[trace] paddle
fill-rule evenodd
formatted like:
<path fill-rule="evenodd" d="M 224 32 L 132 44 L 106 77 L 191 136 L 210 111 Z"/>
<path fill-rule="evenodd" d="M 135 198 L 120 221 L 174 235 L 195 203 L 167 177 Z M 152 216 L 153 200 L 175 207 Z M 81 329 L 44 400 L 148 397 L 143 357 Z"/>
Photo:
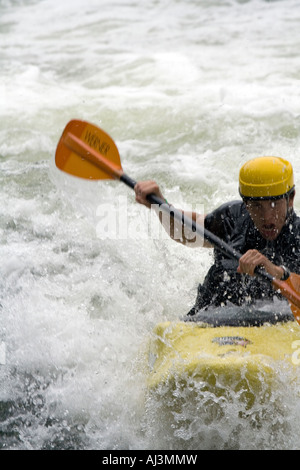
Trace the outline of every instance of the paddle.
<path fill-rule="evenodd" d="M 107 179 L 116 179 L 121 181 L 133 189 L 137 183 L 127 175 L 123 171 L 118 150 L 116 145 L 109 135 L 101 129 L 89 123 L 78 120 L 72 120 L 67 125 L 61 137 L 56 150 L 55 161 L 57 168 L 74 176 L 92 180 Z M 176 219 L 220 250 L 227 256 L 238 261 L 241 255 L 229 245 L 185 215 L 181 211 L 176 209 L 152 193 L 148 198 L 151 204 L 159 205 L 161 209 Z M 277 280 L 264 270 L 259 269 L 256 274 L 259 278 L 268 280 L 276 290 L 280 290 L 281 294 L 289 301 L 291 309 L 298 323 L 300 324 L 300 275 L 292 273 L 287 281 Z"/>

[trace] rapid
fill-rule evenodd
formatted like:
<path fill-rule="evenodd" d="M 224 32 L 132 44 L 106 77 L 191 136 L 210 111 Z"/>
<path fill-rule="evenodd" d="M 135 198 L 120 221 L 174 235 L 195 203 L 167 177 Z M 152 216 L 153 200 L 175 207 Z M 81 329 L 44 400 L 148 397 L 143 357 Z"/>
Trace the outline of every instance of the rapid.
<path fill-rule="evenodd" d="M 267 408 L 257 407 L 246 417 L 238 396 L 218 403 L 219 412 L 214 415 L 213 398 L 198 394 L 195 404 L 191 399 L 191 386 L 177 391 L 182 407 L 165 419 L 160 398 L 147 395 L 147 344 L 157 322 L 181 319 L 193 305 L 198 287 L 212 261 L 211 250 L 186 248 L 167 239 L 157 228 L 157 220 L 135 202 L 134 193 L 123 184 L 111 181 L 91 182 L 70 177 L 54 167 L 55 148 L 66 123 L 73 118 L 88 120 L 109 133 L 117 144 L 124 170 L 134 179 L 154 179 L 160 184 L 167 200 L 175 205 L 209 212 L 226 200 L 237 199 L 238 169 L 247 159 L 262 155 L 278 155 L 292 161 L 298 186 L 300 182 L 300 54 L 300 5 L 298 0 L 153 0 L 145 2 L 113 0 L 0 0 L 0 387 L 0 449 L 300 449 L 299 377 L 288 387 L 289 373 L 278 365 L 282 386 L 269 398 Z M 300 190 L 295 197 L 295 211 L 300 212 Z"/>

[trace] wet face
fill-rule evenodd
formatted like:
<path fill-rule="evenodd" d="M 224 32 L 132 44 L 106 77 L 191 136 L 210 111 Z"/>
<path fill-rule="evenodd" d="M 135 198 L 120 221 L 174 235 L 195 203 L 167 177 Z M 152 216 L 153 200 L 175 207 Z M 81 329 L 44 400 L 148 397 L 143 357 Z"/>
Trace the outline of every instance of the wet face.
<path fill-rule="evenodd" d="M 275 240 L 280 233 L 285 223 L 288 209 L 293 206 L 293 200 L 290 198 L 289 203 L 285 197 L 277 200 L 264 200 L 250 201 L 246 202 L 246 207 L 256 227 L 264 239 L 269 240 Z"/>

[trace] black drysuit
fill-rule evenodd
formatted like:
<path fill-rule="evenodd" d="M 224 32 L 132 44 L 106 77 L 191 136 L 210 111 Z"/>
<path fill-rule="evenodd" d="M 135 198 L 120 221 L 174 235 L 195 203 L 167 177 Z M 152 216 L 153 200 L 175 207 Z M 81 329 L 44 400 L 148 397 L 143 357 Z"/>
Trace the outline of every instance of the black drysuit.
<path fill-rule="evenodd" d="M 290 213 L 280 234 L 274 241 L 266 241 L 255 227 L 243 201 L 234 201 L 225 204 L 206 216 L 205 221 L 205 228 L 228 243 L 234 249 L 243 254 L 250 249 L 256 249 L 278 266 L 283 265 L 293 272 L 300 273 L 300 217 L 297 217 L 294 211 Z M 237 273 L 238 262 L 227 257 L 215 247 L 214 252 L 214 263 L 207 273 L 203 283 L 199 285 L 195 305 L 187 315 L 194 315 L 200 310 L 210 305 L 219 306 L 230 302 L 237 305 L 252 303 L 258 299 L 272 299 L 274 295 L 281 297 L 272 287 L 268 281 L 263 281 L 254 277 Z"/>

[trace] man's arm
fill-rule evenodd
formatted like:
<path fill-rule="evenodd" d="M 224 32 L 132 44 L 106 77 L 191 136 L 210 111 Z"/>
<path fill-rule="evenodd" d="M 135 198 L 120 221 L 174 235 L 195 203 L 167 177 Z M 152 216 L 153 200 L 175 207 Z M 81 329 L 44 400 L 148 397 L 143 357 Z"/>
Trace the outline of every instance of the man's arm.
<path fill-rule="evenodd" d="M 174 240 L 184 245 L 191 247 L 207 247 L 212 248 L 211 244 L 195 233 L 183 225 L 181 221 L 176 220 L 168 214 L 165 213 L 156 206 L 154 208 L 159 216 L 159 220 L 170 237 Z M 137 183 L 134 188 L 136 195 L 136 201 L 141 204 L 145 205 L 146 207 L 151 208 L 151 205 L 147 199 L 148 194 L 154 194 L 164 201 L 165 199 L 157 183 L 153 181 L 143 181 Z M 205 215 L 199 214 L 195 212 L 181 211 L 183 215 L 193 220 L 202 227 L 204 226 Z"/>

